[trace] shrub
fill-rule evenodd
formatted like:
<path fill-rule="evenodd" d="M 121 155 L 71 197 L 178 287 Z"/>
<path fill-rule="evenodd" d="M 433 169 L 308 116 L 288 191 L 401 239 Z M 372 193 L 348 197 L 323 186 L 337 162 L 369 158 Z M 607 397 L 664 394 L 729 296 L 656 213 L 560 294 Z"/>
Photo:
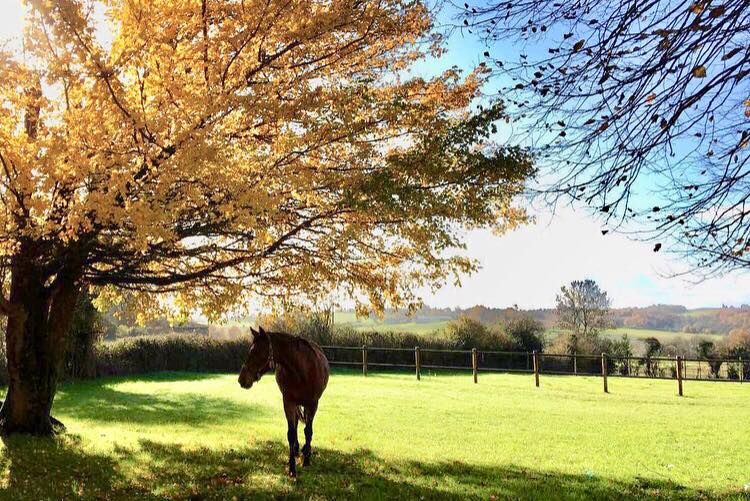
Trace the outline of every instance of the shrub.
<path fill-rule="evenodd" d="M 512 319 L 505 323 L 503 327 L 504 332 L 509 336 L 512 341 L 514 350 L 529 352 L 537 351 L 539 352 L 543 351 L 545 344 L 545 340 L 544 336 L 545 330 L 542 323 L 527 315 L 523 315 L 516 318 Z"/>
<path fill-rule="evenodd" d="M 514 341 L 506 332 L 491 329 L 479 322 L 466 317 L 462 317 L 457 320 L 450 322 L 447 326 L 445 335 L 448 340 L 452 342 L 454 349 L 467 350 L 474 348 L 482 350 L 486 350 L 509 351 L 514 349 Z"/>
<path fill-rule="evenodd" d="M 608 364 L 609 373 L 615 373 L 626 376 L 630 374 L 632 367 L 629 358 L 633 356 L 632 346 L 627 334 L 623 334 L 621 338 L 616 340 L 608 340 L 608 348 L 605 352 L 611 357 L 609 365 Z"/>

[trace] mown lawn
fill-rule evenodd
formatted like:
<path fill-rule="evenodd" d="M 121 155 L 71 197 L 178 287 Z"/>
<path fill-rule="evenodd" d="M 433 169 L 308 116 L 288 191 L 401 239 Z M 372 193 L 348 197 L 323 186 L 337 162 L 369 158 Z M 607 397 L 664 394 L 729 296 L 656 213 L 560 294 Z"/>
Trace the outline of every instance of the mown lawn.
<path fill-rule="evenodd" d="M 372 374 L 365 379 L 355 372 L 335 372 L 322 402 L 315 430 L 313 467 L 301 470 L 296 483 L 285 477 L 285 429 L 278 390 L 271 376 L 249 391 L 240 390 L 235 375 L 160 374 L 137 378 L 99 380 L 64 385 L 55 406 L 56 415 L 68 425 L 67 434 L 53 440 L 13 437 L 0 448 L 0 499 L 236 499 L 277 497 L 316 499 L 558 499 L 652 497 L 686 499 L 725 497 L 747 498 L 750 487 L 750 430 L 748 412 L 750 385 L 703 382 L 685 382 L 686 398 L 677 398 L 675 382 L 610 378 L 610 395 L 603 395 L 599 378 L 543 376 L 541 389 L 535 389 L 531 375 L 480 375 L 480 384 L 474 385 L 469 374 L 426 375 L 418 383 L 411 374 Z"/>

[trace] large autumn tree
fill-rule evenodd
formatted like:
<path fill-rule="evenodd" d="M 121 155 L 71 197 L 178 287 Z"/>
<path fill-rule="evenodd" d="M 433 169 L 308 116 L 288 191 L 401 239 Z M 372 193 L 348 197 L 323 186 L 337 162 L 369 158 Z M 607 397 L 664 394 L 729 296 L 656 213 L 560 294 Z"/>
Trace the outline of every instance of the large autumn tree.
<path fill-rule="evenodd" d="M 460 227 L 507 228 L 525 219 L 513 202 L 533 168 L 519 149 L 495 147 L 488 142 L 492 122 L 503 115 L 498 106 L 471 116 L 467 108 L 479 91 L 484 75 L 449 72 L 432 79 L 409 77 L 406 71 L 415 60 L 440 52 L 430 41 L 431 15 L 421 2 L 394 0 L 277 1 L 273 0 L 29 0 L 22 51 L 2 53 L 0 76 L 0 259 L 5 279 L 0 309 L 7 317 L 9 390 L 0 414 L 1 432 L 53 433 L 51 411 L 58 373 L 76 299 L 85 287 L 110 299 L 124 290 L 134 303 L 149 309 L 160 302 L 145 298 L 170 296 L 160 304 L 215 316 L 247 298 L 317 298 L 338 290 L 374 309 L 412 304 L 416 287 L 436 284 L 473 268 L 473 263 L 450 250 L 460 246 Z"/>

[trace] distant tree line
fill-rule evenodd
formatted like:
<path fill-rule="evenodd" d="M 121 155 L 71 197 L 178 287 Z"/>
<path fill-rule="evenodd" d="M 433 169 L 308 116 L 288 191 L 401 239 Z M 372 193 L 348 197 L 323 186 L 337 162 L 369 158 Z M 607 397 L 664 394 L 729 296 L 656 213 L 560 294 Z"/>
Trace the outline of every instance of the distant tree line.
<path fill-rule="evenodd" d="M 750 306 L 690 309 L 680 305 L 654 305 L 645 307 L 611 308 L 610 327 L 621 327 L 633 329 L 648 329 L 681 332 L 689 334 L 701 334 L 705 333 L 728 334 L 735 329 L 750 329 Z M 515 307 L 497 308 L 477 305 L 466 309 L 456 308 L 434 308 L 426 307 L 419 310 L 411 317 L 406 311 L 387 311 L 384 318 L 385 323 L 398 323 L 410 321 L 427 322 L 466 317 L 488 325 L 493 325 L 521 317 L 529 316 L 540 322 L 548 329 L 557 326 L 557 314 L 554 308 L 525 310 Z"/>

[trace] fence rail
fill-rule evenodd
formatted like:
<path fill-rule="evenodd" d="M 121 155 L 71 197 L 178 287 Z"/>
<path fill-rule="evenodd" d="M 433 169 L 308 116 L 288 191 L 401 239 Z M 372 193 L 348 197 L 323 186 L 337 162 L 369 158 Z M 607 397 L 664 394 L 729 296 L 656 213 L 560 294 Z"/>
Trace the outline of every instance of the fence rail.
<path fill-rule="evenodd" d="M 722 358 L 710 359 L 675 357 L 623 357 L 607 355 L 549 354 L 537 352 L 517 352 L 482 350 L 457 350 L 416 348 L 384 348 L 365 346 L 358 347 L 346 346 L 321 346 L 332 366 L 361 367 L 365 377 L 371 368 L 413 369 L 418 381 L 424 370 L 471 370 L 474 382 L 478 383 L 478 372 L 501 372 L 534 374 L 535 386 L 540 386 L 540 374 L 598 376 L 602 378 L 604 391 L 608 392 L 608 378 L 617 377 L 674 380 L 678 382 L 678 395 L 683 396 L 683 381 L 715 381 L 738 382 L 750 381 L 750 360 Z"/>

